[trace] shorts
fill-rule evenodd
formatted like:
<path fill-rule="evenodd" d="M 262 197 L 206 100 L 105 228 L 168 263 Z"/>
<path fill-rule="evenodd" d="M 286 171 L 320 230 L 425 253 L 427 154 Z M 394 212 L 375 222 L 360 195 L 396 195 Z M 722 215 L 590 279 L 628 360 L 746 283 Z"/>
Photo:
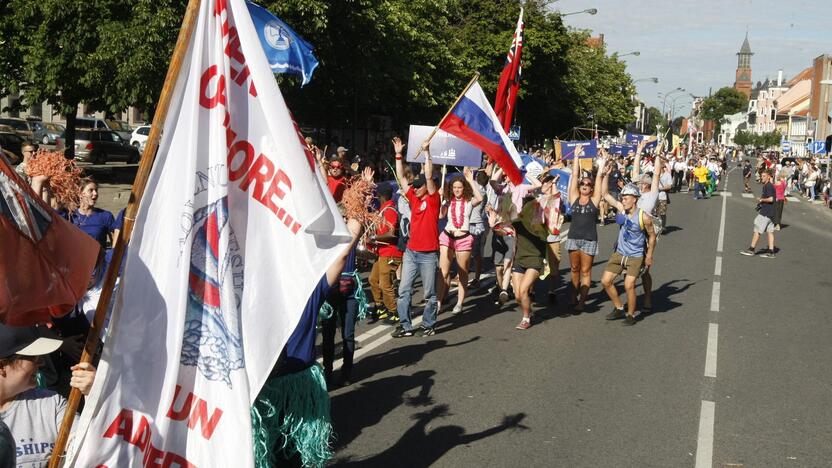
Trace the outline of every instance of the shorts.
<path fill-rule="evenodd" d="M 513 235 L 509 236 L 502 236 L 495 233 L 492 238 L 493 261 L 494 265 L 502 265 L 505 260 L 513 260 L 516 246 L 516 239 Z"/>
<path fill-rule="evenodd" d="M 626 271 L 626 276 L 638 277 L 642 274 L 644 265 L 644 256 L 634 257 L 625 257 L 616 250 L 611 256 L 605 269 L 605 271 L 613 273 L 616 275 L 620 274 L 622 271 Z"/>
<path fill-rule="evenodd" d="M 754 220 L 754 232 L 760 234 L 765 233 L 774 232 L 774 225 L 773 221 L 769 218 L 758 213 Z"/>
<path fill-rule="evenodd" d="M 474 237 L 472 248 L 472 255 L 476 257 L 482 256 L 483 251 L 485 242 L 488 234 L 488 230 L 484 228 L 480 229 L 475 229 L 473 224 L 469 227 L 471 228 L 470 232 Z"/>
<path fill-rule="evenodd" d="M 521 258 L 516 258 L 512 268 L 512 272 L 524 274 L 528 270 L 535 270 L 539 273 L 544 270 L 543 259 L 539 257 L 519 257 Z"/>
<path fill-rule="evenodd" d="M 598 253 L 598 242 L 596 241 L 581 239 L 575 239 L 567 238 L 566 249 L 569 252 L 579 250 L 588 255 L 592 256 L 596 256 Z"/>
<path fill-rule="evenodd" d="M 469 233 L 459 238 L 452 238 L 446 231 L 442 231 L 439 237 L 439 242 L 440 246 L 444 246 L 459 252 L 471 251 L 474 241 L 474 236 Z"/>

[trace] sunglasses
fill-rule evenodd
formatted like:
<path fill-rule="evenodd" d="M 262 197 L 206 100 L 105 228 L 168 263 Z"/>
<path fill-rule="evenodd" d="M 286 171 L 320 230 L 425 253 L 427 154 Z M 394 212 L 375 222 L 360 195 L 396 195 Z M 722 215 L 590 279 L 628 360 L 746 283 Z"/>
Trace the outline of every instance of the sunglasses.
<path fill-rule="evenodd" d="M 586 182 L 582 182 L 578 185 L 580 186 L 584 186 L 591 187 L 594 185 L 592 183 Z"/>
<path fill-rule="evenodd" d="M 331 164 L 330 167 L 332 169 L 340 169 L 343 167 L 339 164 Z"/>

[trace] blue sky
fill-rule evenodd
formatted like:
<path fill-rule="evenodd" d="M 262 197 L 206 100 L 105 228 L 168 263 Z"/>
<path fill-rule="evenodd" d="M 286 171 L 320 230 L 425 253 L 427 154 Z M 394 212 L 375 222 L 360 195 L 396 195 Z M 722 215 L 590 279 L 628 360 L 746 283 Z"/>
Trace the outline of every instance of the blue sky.
<path fill-rule="evenodd" d="M 656 0 L 557 0 L 549 7 L 565 13 L 597 8 L 597 15 L 580 14 L 567 16 L 564 20 L 568 26 L 592 30 L 594 35 L 604 33 L 608 52 L 626 53 L 638 50 L 642 55 L 622 57 L 634 79 L 657 77 L 660 83 L 636 82 L 640 98 L 647 103 L 661 108 L 662 103 L 656 94 L 680 87 L 697 96 L 707 95 L 711 87 L 714 92 L 721 87 L 733 85 L 739 50 L 747 31 L 752 52 L 752 79 L 755 83 L 769 77 L 776 80 L 778 69 L 783 69 L 786 77 L 791 78 L 812 63 L 813 58 L 825 53 L 832 53 L 832 4 L 827 0 L 700 0 L 696 2 L 671 2 Z M 685 100 L 677 99 L 677 106 Z"/>

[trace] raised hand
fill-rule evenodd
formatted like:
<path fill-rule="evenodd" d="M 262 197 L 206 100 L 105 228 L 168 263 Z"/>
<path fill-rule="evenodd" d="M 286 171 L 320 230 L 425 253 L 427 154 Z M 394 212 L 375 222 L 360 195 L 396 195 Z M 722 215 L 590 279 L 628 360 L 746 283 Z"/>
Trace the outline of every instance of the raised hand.
<path fill-rule="evenodd" d="M 399 137 L 394 137 L 392 140 L 393 145 L 395 153 L 397 154 L 401 154 L 406 145 Z"/>
<path fill-rule="evenodd" d="M 365 182 L 373 183 L 375 171 L 370 167 L 369 166 L 364 168 L 362 172 L 362 180 L 367 181 Z"/>
<path fill-rule="evenodd" d="M 463 174 L 466 180 L 470 182 L 474 180 L 473 172 L 471 168 L 466 166 L 463 170 Z"/>

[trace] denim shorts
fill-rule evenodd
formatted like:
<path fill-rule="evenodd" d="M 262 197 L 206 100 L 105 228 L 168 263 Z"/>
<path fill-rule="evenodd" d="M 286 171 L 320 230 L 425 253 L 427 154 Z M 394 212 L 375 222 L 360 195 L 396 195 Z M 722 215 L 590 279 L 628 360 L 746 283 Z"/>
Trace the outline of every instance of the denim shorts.
<path fill-rule="evenodd" d="M 571 252 L 577 250 L 579 250 L 588 255 L 592 256 L 596 256 L 598 253 L 598 242 L 590 240 L 582 239 L 576 239 L 568 238 L 566 244 L 566 251 Z"/>

